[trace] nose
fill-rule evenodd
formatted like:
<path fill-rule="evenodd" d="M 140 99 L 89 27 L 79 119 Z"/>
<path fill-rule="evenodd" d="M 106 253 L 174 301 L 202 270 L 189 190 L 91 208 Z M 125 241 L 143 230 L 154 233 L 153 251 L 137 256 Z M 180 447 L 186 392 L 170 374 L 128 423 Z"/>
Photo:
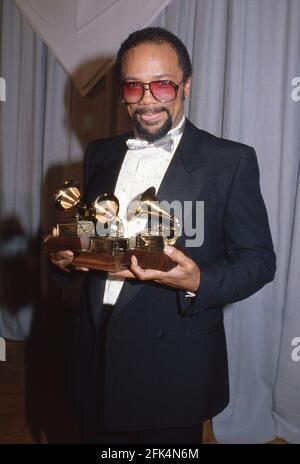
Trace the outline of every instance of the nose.
<path fill-rule="evenodd" d="M 150 90 L 149 84 L 144 84 L 144 93 L 142 98 L 139 103 L 139 104 L 143 104 L 146 105 L 156 103 L 157 101 L 153 96 Z"/>

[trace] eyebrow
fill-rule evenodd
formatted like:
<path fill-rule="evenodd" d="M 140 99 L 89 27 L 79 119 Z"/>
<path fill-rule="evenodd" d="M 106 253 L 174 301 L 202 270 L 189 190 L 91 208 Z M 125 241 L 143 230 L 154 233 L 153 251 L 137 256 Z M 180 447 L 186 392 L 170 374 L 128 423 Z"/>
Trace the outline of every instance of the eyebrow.
<path fill-rule="evenodd" d="M 174 80 L 174 76 L 170 74 L 158 74 L 160 75 L 155 75 L 153 76 L 154 80 L 164 79 L 173 78 Z M 140 79 L 131 76 L 127 76 L 127 77 L 122 80 L 124 81 L 140 81 Z"/>

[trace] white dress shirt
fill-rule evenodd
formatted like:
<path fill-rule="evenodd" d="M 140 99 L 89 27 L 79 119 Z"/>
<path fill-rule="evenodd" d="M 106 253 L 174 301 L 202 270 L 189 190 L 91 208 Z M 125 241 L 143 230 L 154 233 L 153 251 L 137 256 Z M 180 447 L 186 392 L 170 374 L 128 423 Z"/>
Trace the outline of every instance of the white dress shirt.
<path fill-rule="evenodd" d="M 161 147 L 155 147 L 151 146 L 141 149 L 127 150 L 118 178 L 114 194 L 119 200 L 120 207 L 119 212 L 119 216 L 123 224 L 124 230 L 124 237 L 131 237 L 144 230 L 147 223 L 147 217 L 135 218 L 128 221 L 126 218 L 126 213 L 129 203 L 138 195 L 142 193 L 148 188 L 154 186 L 157 192 L 171 160 L 181 139 L 182 133 L 185 117 L 183 117 L 179 124 L 167 133 L 172 136 L 173 142 L 172 152 L 170 152 Z M 103 303 L 115 305 L 125 279 L 108 276 L 106 280 Z"/>

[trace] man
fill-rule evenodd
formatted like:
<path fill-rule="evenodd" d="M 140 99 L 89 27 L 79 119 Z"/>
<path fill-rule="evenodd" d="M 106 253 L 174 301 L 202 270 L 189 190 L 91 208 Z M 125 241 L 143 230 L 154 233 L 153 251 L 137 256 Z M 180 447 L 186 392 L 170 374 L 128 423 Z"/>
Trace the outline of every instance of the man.
<path fill-rule="evenodd" d="M 133 133 L 93 142 L 89 145 L 85 160 L 85 202 L 93 201 L 101 192 L 114 192 L 124 206 L 139 193 L 155 185 L 160 200 L 192 201 L 194 207 L 192 216 L 195 220 L 195 204 L 204 201 L 204 241 L 202 245 L 187 247 L 185 230 L 177 243 L 187 252 L 168 246 L 164 252 L 176 263 L 176 267 L 167 272 L 141 268 L 136 258 L 132 258 L 130 269 L 111 275 L 101 272 L 86 272 L 82 311 L 76 328 L 74 366 L 74 396 L 81 419 L 85 440 L 114 443 L 200 443 L 202 422 L 222 411 L 229 401 L 226 347 L 222 310 L 223 306 L 250 296 L 274 278 L 275 258 L 266 212 L 259 185 L 259 172 L 255 153 L 252 147 L 219 138 L 198 129 L 184 118 L 184 101 L 190 94 L 192 68 L 186 48 L 176 36 L 161 28 L 147 28 L 130 35 L 118 52 L 116 67 L 119 74 L 121 95 L 133 123 Z M 70 251 L 51 255 L 52 262 L 62 271 L 66 271 L 74 256 Z M 130 232 L 130 226 L 121 208 L 120 215 L 124 222 L 125 231 Z"/>

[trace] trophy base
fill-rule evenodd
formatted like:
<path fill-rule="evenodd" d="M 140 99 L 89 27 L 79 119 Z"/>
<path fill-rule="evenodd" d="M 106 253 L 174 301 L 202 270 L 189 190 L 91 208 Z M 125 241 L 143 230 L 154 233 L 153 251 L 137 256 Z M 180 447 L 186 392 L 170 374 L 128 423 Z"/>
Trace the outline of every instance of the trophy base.
<path fill-rule="evenodd" d="M 108 252 L 104 250 L 98 251 L 90 251 L 91 238 L 87 237 L 73 237 L 59 236 L 51 238 L 44 243 L 44 249 L 48 252 L 53 252 L 69 250 L 74 252 L 75 257 L 70 266 L 73 267 L 85 267 L 94 270 L 100 270 L 110 272 L 116 272 L 130 267 L 131 260 L 131 256 L 135 255 L 141 268 L 159 270 L 166 272 L 178 265 L 168 257 L 163 251 L 151 250 L 136 247 L 128 250 L 115 253 Z"/>
<path fill-rule="evenodd" d="M 111 272 L 115 272 L 126 269 L 126 266 L 123 266 L 121 263 L 123 255 L 112 255 L 105 253 L 91 252 L 87 252 L 83 251 L 76 254 L 74 259 L 70 265 L 70 267 L 84 267 L 93 270 L 97 270 Z"/>

